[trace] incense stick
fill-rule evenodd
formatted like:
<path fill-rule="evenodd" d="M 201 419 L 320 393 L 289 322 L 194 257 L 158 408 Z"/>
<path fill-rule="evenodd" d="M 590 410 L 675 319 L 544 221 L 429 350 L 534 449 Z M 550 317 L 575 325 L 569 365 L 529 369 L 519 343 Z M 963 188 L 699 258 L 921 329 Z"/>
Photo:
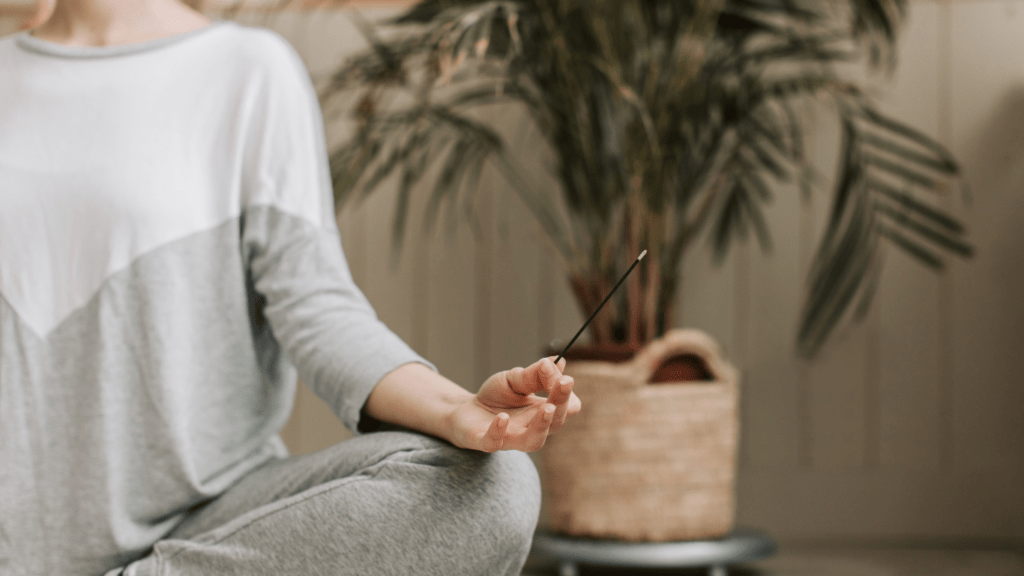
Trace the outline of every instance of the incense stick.
<path fill-rule="evenodd" d="M 569 349 L 596 316 L 626 278 L 642 259 L 646 254 L 648 250 L 644 250 L 632 264 L 629 268 L 619 280 L 593 313 L 591 315 L 572 339 L 561 352 L 555 361 L 556 365 L 564 356 Z"/>

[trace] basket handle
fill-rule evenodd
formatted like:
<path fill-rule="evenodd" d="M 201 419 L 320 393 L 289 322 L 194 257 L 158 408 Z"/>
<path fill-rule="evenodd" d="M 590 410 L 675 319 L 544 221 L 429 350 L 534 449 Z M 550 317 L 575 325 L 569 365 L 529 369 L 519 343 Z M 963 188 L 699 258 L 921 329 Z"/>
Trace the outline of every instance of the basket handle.
<path fill-rule="evenodd" d="M 667 332 L 660 338 L 651 342 L 637 353 L 631 362 L 631 372 L 642 376 L 635 381 L 639 385 L 648 383 L 661 365 L 674 356 L 686 354 L 691 354 L 699 358 L 707 368 L 715 382 L 737 383 L 738 372 L 723 357 L 716 341 L 705 332 L 695 329 L 675 329 Z"/>

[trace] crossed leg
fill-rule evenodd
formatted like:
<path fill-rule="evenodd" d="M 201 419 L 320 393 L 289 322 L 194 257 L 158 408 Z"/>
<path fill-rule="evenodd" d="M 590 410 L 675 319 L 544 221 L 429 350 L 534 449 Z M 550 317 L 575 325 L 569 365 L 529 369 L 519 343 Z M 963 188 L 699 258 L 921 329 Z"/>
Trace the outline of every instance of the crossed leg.
<path fill-rule="evenodd" d="M 221 496 L 195 512 L 165 539 L 157 542 L 151 554 L 126 568 L 126 576 L 253 576 L 378 574 L 387 575 L 519 574 L 528 553 L 540 506 L 539 480 L 530 458 L 521 452 L 483 453 L 458 449 L 445 442 L 414 433 L 390 431 L 362 435 L 313 454 L 285 458 L 258 469 Z"/>

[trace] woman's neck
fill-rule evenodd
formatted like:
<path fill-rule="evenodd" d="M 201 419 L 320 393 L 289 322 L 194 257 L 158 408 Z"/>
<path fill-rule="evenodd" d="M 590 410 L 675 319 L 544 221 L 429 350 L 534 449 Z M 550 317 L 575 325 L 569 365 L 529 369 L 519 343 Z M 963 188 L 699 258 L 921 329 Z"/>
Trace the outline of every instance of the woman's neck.
<path fill-rule="evenodd" d="M 48 19 L 32 32 L 34 36 L 41 39 L 71 46 L 107 46 L 128 44 L 156 39 L 190 31 L 210 25 L 209 19 L 176 0 L 58 0 Z"/>

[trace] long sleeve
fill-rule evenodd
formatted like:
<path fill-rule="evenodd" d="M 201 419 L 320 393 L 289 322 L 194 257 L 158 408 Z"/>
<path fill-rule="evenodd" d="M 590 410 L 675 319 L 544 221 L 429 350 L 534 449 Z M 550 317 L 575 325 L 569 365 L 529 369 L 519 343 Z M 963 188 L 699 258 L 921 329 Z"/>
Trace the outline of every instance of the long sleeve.
<path fill-rule="evenodd" d="M 368 301 L 354 284 L 341 248 L 334 217 L 323 125 L 313 86 L 297 55 L 282 40 L 270 59 L 261 86 L 254 87 L 250 113 L 251 126 L 244 155 L 242 245 L 251 278 L 255 322 L 267 319 L 274 335 L 307 384 L 329 404 L 349 429 L 358 431 L 360 411 L 375 384 L 388 372 L 407 362 L 419 362 L 434 368 L 377 319 Z"/>

